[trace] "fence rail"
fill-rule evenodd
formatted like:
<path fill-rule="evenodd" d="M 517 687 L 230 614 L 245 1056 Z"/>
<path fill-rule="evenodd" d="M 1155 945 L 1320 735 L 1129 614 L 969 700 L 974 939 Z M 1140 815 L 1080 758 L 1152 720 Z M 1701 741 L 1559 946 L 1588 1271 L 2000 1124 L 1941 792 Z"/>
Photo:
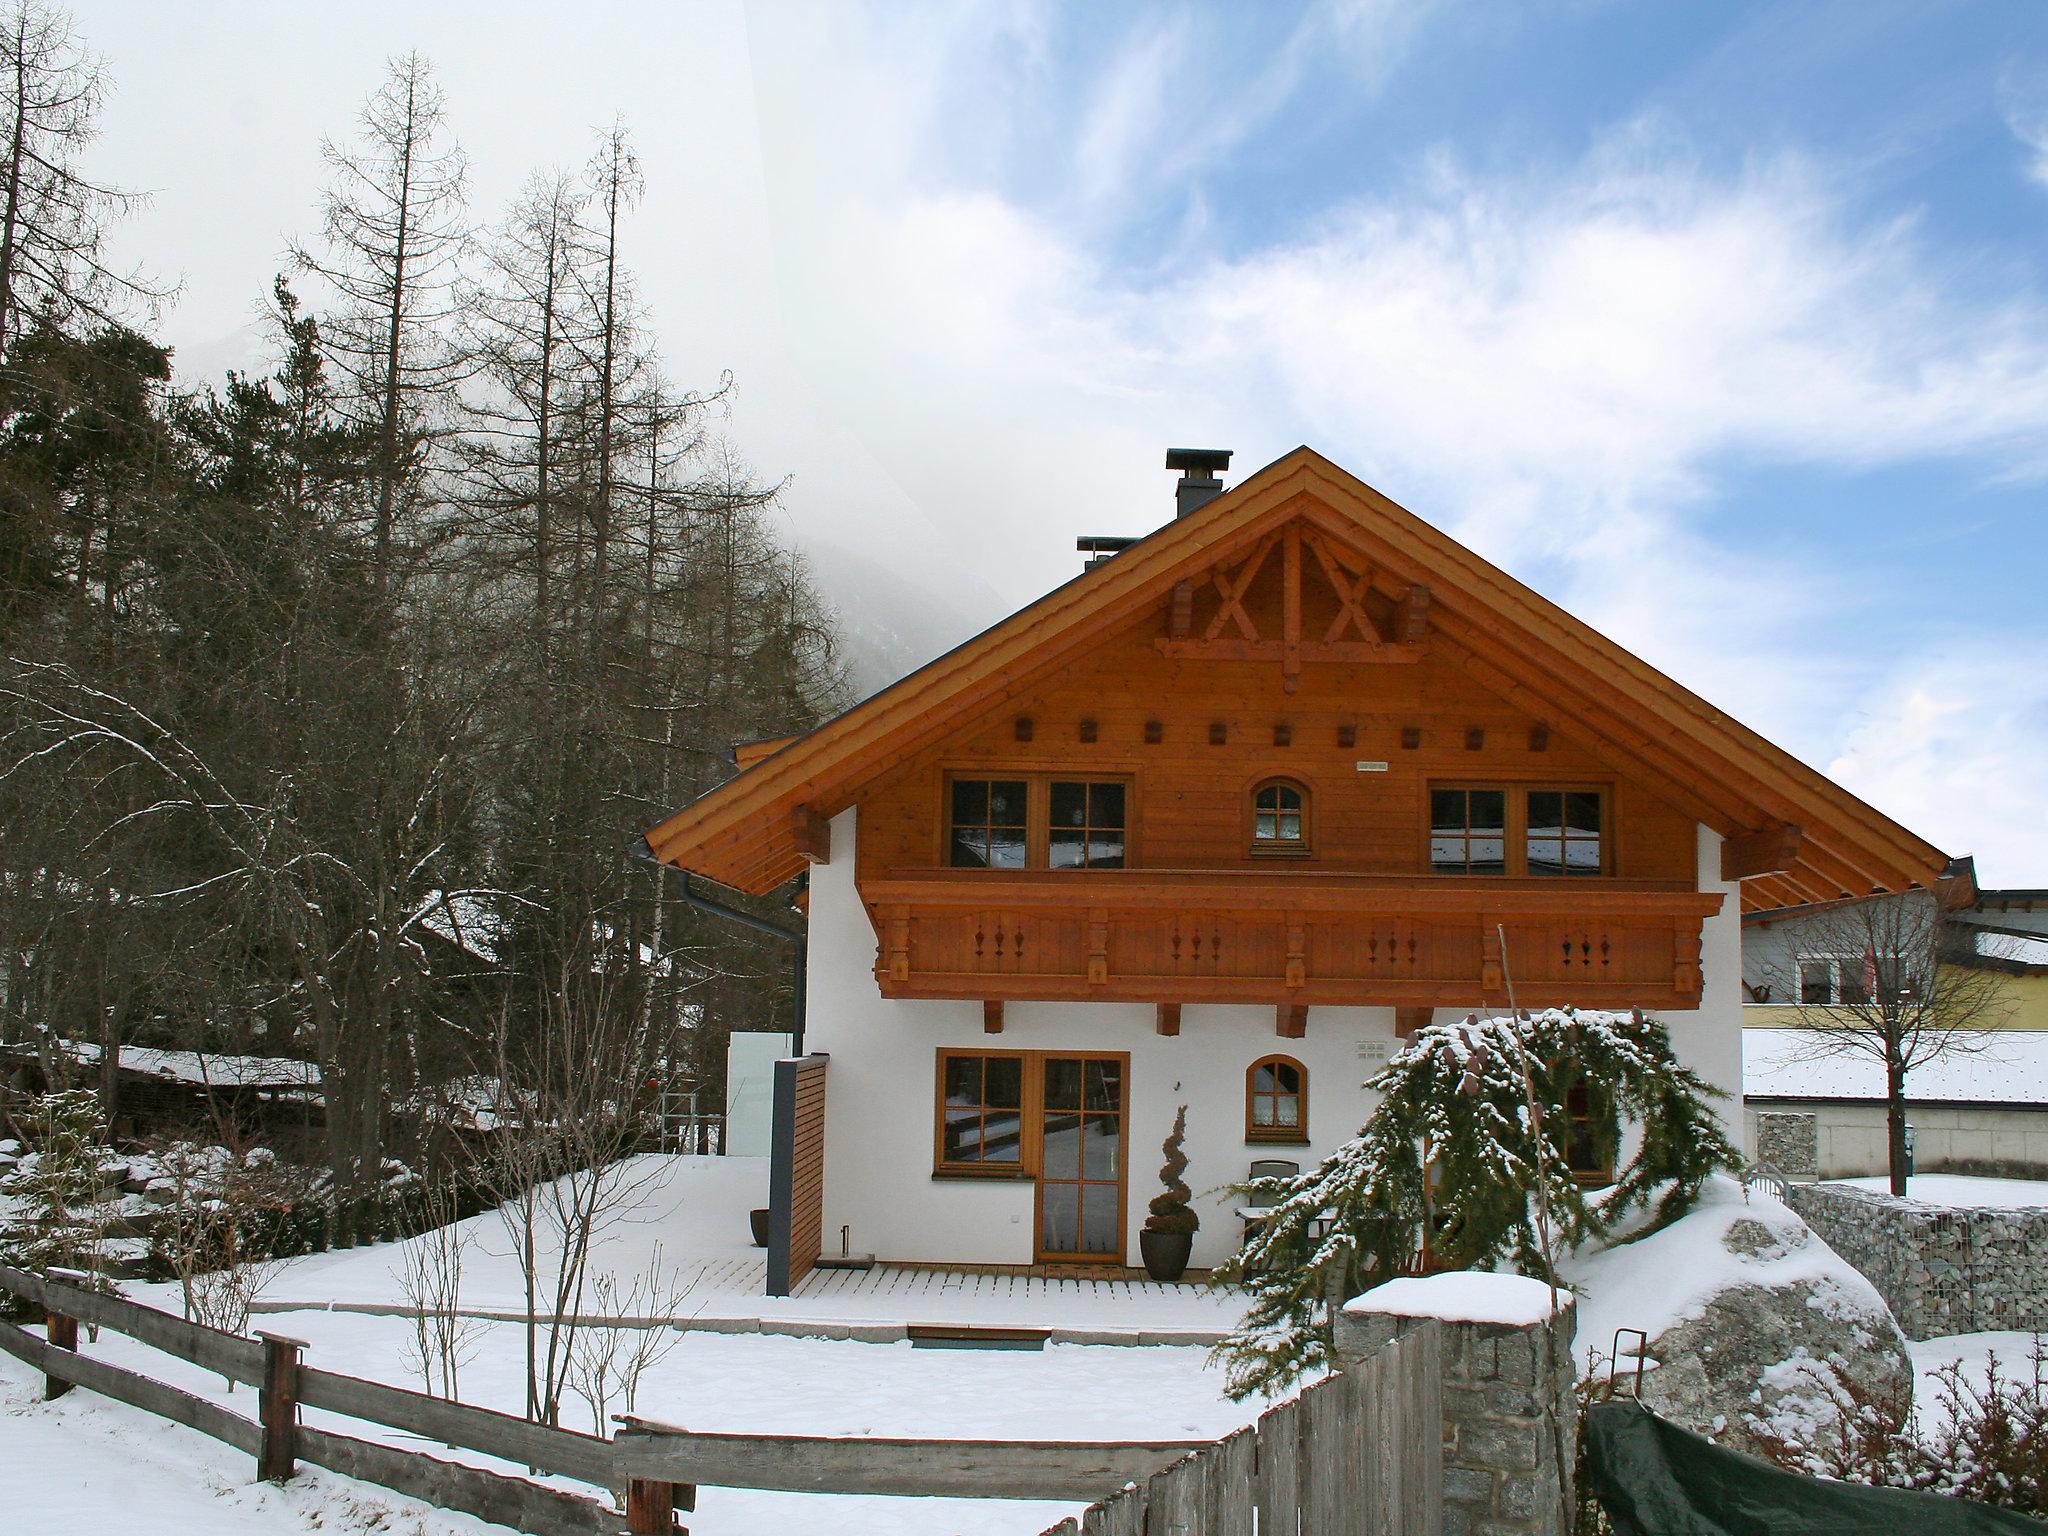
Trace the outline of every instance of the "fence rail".
<path fill-rule="evenodd" d="M 1402 1536 L 1440 1536 L 1443 1527 L 1440 1327 L 1431 1323 L 1397 1339 L 1363 1363 L 1310 1386 L 1218 1443 L 1190 1453 L 1047 1530 L 1042 1536 Z"/>
<path fill-rule="evenodd" d="M 710 1434 L 624 1416 L 618 1437 L 608 1440 L 303 1364 L 301 1342 L 268 1334 L 253 1340 L 211 1329 L 122 1298 L 0 1264 L 0 1288 L 41 1307 L 48 1321 L 45 1337 L 0 1321 L 0 1348 L 45 1376 L 50 1397 L 77 1385 L 209 1435 L 257 1458 L 260 1476 L 288 1478 L 299 1460 L 537 1536 L 606 1536 L 619 1531 L 670 1536 L 674 1510 L 693 1509 L 698 1484 L 836 1494 L 1083 1500 L 1130 1481 L 1142 1481 L 1211 1442 L 1186 1440 L 1084 1443 Z M 76 1351 L 76 1324 L 82 1319 L 258 1390 L 259 1422 L 193 1393 Z M 303 1425 L 302 1406 L 344 1415 L 604 1489 L 624 1508 L 525 1479 Z"/>

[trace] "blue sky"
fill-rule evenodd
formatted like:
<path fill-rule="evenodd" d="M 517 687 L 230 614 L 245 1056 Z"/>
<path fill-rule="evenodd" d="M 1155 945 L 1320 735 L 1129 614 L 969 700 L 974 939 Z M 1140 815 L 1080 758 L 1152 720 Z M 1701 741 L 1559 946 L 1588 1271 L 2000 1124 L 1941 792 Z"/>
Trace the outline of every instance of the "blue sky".
<path fill-rule="evenodd" d="M 106 0 L 80 14 L 121 83 L 101 150 L 109 173 L 158 195 L 123 238 L 185 285 L 162 324 L 194 371 L 234 359 L 287 234 L 310 227 L 320 135 L 343 133 L 382 56 L 416 45 L 439 65 L 485 224 L 535 165 L 583 160 L 592 127 L 621 112 L 636 133 L 650 188 L 631 236 L 672 372 L 693 380 L 733 368 L 741 391 L 726 430 L 764 474 L 791 475 L 787 514 L 828 578 L 849 583 L 879 563 L 928 593 L 939 630 L 986 622 L 1071 573 L 1075 532 L 1140 532 L 1168 514 L 1168 443 L 1235 447 L 1240 474 L 1305 440 L 1461 538 L 2003 884 L 2048 884 L 2048 524 L 2048 5 L 1467 3 L 1262 5 L 612 4 L 573 19 L 546 5 L 173 8 Z"/>

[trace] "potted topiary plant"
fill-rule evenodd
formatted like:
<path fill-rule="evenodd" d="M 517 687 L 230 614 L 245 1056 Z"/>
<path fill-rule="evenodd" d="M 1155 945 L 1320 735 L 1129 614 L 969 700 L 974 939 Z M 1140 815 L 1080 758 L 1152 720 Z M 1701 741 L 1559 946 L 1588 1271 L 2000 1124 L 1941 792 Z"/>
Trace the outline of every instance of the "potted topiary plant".
<path fill-rule="evenodd" d="M 1192 1193 L 1181 1177 L 1189 1163 L 1183 1151 L 1186 1105 L 1178 1108 L 1173 1127 L 1161 1146 L 1165 1160 L 1160 1173 L 1164 1191 L 1149 1202 L 1149 1213 L 1140 1234 L 1140 1248 L 1147 1274 L 1157 1282 L 1179 1281 L 1188 1266 L 1194 1233 L 1199 1229 L 1199 1217 L 1188 1203 Z"/>

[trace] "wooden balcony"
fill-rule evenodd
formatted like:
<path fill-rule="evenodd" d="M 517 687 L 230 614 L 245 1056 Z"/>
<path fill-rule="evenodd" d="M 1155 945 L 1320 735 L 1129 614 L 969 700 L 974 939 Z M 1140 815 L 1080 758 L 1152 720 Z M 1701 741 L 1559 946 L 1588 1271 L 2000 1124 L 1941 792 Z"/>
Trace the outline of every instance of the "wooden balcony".
<path fill-rule="evenodd" d="M 1669 883 L 1317 874 L 1289 871 L 912 871 L 864 880 L 861 888 L 879 939 L 875 974 L 883 995 L 894 998 L 1101 1000 L 1180 1003 L 1227 1002 L 1480 1008 L 1505 1006 L 1509 973 L 1520 1005 L 1691 1009 L 1701 1001 L 1701 926 L 1725 898 Z"/>

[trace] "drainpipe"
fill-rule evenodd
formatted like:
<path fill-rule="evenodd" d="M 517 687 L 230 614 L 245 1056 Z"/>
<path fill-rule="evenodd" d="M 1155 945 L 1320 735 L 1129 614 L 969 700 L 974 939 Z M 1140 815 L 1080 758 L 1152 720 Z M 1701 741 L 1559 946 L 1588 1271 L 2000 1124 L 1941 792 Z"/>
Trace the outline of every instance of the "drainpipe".
<path fill-rule="evenodd" d="M 695 891 L 688 871 L 676 870 L 657 857 L 643 836 L 630 850 L 633 857 L 671 871 L 680 877 L 675 890 L 684 904 L 696 910 L 731 921 L 792 945 L 791 980 L 793 1005 L 792 1056 L 803 1056 L 807 998 L 807 936 L 804 930 L 787 928 Z"/>

